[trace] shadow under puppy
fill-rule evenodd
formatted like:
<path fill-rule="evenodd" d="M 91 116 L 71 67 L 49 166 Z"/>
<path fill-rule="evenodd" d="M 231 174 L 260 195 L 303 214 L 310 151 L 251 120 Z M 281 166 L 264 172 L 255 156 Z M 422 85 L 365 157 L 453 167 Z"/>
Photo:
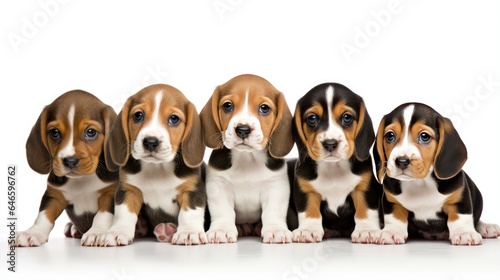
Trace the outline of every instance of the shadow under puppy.
<path fill-rule="evenodd" d="M 380 123 L 373 152 L 379 179 L 384 185 L 384 194 L 383 205 L 385 226 L 375 241 L 381 244 L 400 244 L 405 242 L 409 235 L 420 235 L 426 238 L 441 239 L 449 239 L 453 245 L 478 245 L 482 243 L 482 238 L 497 238 L 500 234 L 500 228 L 496 225 L 483 223 L 480 219 L 483 203 L 481 193 L 474 183 L 462 169 L 467 159 L 467 149 L 450 120 L 442 116 L 429 106 L 419 103 L 407 103 L 401 105 L 383 117 Z"/>
<path fill-rule="evenodd" d="M 287 226 L 286 219 L 289 204 L 290 188 L 284 156 L 288 154 L 293 146 L 291 127 L 292 116 L 283 94 L 266 80 L 258 76 L 248 74 L 235 77 L 224 84 L 217 87 L 200 114 L 206 145 L 213 149 L 209 159 L 206 182 L 208 207 L 211 218 L 211 225 L 207 233 L 208 241 L 212 243 L 236 242 L 239 228 L 242 235 L 252 234 L 252 228 L 248 226 L 262 222 L 261 230 L 257 229 L 257 235 L 261 235 L 265 243 L 290 243 L 292 235 Z"/>
<path fill-rule="evenodd" d="M 103 232 L 110 226 L 113 218 L 113 198 L 117 187 L 118 173 L 108 170 L 105 163 L 104 143 L 109 135 L 111 124 L 116 115 L 113 109 L 91 94 L 81 90 L 75 90 L 64 93 L 44 108 L 32 129 L 26 143 L 26 151 L 28 163 L 33 170 L 41 174 L 49 174 L 47 181 L 47 188 L 42 198 L 37 219 L 32 227 L 16 235 L 16 246 L 38 246 L 48 241 L 48 235 L 54 226 L 55 220 L 59 217 L 63 210 L 67 212 L 72 224 L 66 231 L 66 236 L 80 237 L 83 233 L 82 243 L 85 243 L 87 235 Z"/>
<path fill-rule="evenodd" d="M 362 98 L 343 85 L 335 83 L 324 83 L 313 88 L 297 102 L 294 118 L 293 133 L 299 154 L 295 167 L 295 176 L 292 193 L 295 208 L 298 213 L 299 227 L 293 231 L 293 242 L 320 242 L 324 237 L 341 236 L 351 236 L 352 242 L 369 243 L 373 241 L 376 234 L 380 229 L 380 218 L 379 211 L 382 187 L 377 181 L 373 173 L 370 150 L 375 138 L 372 122 Z"/>
<path fill-rule="evenodd" d="M 199 117 L 195 107 L 178 89 L 168 85 L 156 84 L 144 88 L 127 100 L 112 127 L 108 143 L 107 159 L 120 166 L 119 186 L 115 198 L 115 215 L 112 225 L 106 233 L 93 237 L 99 246 L 129 245 L 134 239 L 134 228 L 140 213 L 154 229 L 154 233 L 159 241 L 175 244 L 203 244 L 207 242 L 204 226 L 204 218 L 206 203 L 205 187 L 203 177 L 202 163 L 205 149 Z"/>

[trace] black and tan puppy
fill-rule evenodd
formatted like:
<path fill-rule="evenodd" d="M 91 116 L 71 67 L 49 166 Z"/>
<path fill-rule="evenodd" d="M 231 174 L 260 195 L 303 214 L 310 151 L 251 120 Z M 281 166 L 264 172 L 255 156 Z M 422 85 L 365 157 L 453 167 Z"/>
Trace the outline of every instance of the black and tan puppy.
<path fill-rule="evenodd" d="M 74 90 L 63 94 L 45 107 L 33 127 L 26 143 L 26 152 L 29 165 L 35 171 L 41 174 L 49 174 L 47 181 L 47 189 L 42 198 L 38 216 L 33 226 L 27 230 L 17 234 L 16 246 L 38 246 L 46 242 L 57 218 L 65 209 L 71 221 L 73 229 L 68 228 L 66 235 L 77 237 L 83 235 L 82 244 L 85 244 L 88 234 L 97 234 L 106 230 L 111 224 L 113 217 L 113 200 L 118 180 L 118 173 L 109 171 L 106 167 L 105 160 L 104 144 L 109 134 L 110 126 L 116 115 L 113 109 L 91 94 L 80 90 Z"/>
<path fill-rule="evenodd" d="M 324 236 L 341 235 L 351 236 L 353 242 L 364 243 L 372 242 L 376 232 L 380 230 L 379 210 L 382 188 L 373 175 L 371 156 L 369 152 L 375 138 L 372 122 L 362 98 L 343 85 L 335 83 L 325 83 L 314 87 L 297 102 L 294 118 L 293 132 L 299 155 L 295 168 L 295 180 L 292 194 L 298 214 L 299 227 L 293 231 L 293 241 L 298 242 L 320 242 Z"/>
<path fill-rule="evenodd" d="M 115 215 L 112 225 L 106 233 L 93 237 L 94 243 L 103 246 L 129 245 L 133 240 L 136 222 L 140 213 L 148 221 L 159 241 L 175 244 L 203 244 L 207 242 L 204 226 L 204 219 L 206 203 L 205 186 L 203 176 L 202 164 L 205 148 L 199 116 L 194 105 L 176 88 L 163 84 L 156 84 L 144 88 L 137 93 L 129 97 L 113 124 L 108 143 L 108 159 L 120 167 L 120 178 L 115 200 Z"/>
<path fill-rule="evenodd" d="M 478 245 L 482 243 L 482 237 L 493 238 L 500 236 L 500 228 L 496 225 L 486 224 L 480 221 L 482 209 L 482 196 L 475 184 L 462 169 L 467 159 L 467 150 L 458 133 L 450 121 L 425 104 L 415 103 L 408 103 L 399 106 L 381 120 L 373 152 L 378 172 L 378 178 L 383 183 L 385 195 L 383 201 L 383 205 L 385 226 L 375 242 L 382 244 L 400 244 L 405 242 L 409 234 L 409 229 L 425 237 L 440 238 L 449 238 L 453 245 Z"/>

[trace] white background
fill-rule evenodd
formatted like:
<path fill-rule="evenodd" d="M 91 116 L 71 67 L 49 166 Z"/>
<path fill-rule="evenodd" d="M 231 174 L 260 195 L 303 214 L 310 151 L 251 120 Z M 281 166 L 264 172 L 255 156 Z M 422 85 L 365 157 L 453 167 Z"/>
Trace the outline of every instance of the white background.
<path fill-rule="evenodd" d="M 1 159 L 5 179 L 7 164 L 18 165 L 18 231 L 31 226 L 37 214 L 40 200 L 45 189 L 46 176 L 36 174 L 27 164 L 24 145 L 30 131 L 42 109 L 59 95 L 75 88 L 91 92 L 119 111 L 125 99 L 144 86 L 154 83 L 167 83 L 178 88 L 201 110 L 216 86 L 239 74 L 252 73 L 264 77 L 284 93 L 292 112 L 298 98 L 320 82 L 341 82 L 364 98 L 376 129 L 382 116 L 403 102 L 416 101 L 426 103 L 453 120 L 468 149 L 469 158 L 464 168 L 481 190 L 484 200 L 483 220 L 500 224 L 500 183 L 498 177 L 500 101 L 500 3 L 496 1 L 411 1 L 407 0 L 355 1 L 255 1 L 233 0 L 181 1 L 70 1 L 41 0 L 37 1 L 3 1 L 0 5 L 0 87 L 3 109 Z M 60 238 L 67 219 L 64 213 L 57 222 L 50 238 Z M 0 218 L 7 215 L 6 192 L 0 196 Z M 7 229 L 3 225 L 0 229 L 2 243 L 6 241 Z M 297 156 L 295 149 L 289 157 Z"/>

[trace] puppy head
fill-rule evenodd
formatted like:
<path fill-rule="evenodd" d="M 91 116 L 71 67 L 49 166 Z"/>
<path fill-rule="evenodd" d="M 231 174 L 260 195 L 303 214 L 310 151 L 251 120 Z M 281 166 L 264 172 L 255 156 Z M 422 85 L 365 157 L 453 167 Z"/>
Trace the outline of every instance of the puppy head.
<path fill-rule="evenodd" d="M 180 152 L 185 164 L 190 167 L 196 167 L 202 163 L 205 147 L 202 136 L 201 124 L 195 106 L 177 89 L 171 86 L 162 84 L 156 84 L 144 88 L 127 100 L 113 125 L 108 143 L 109 149 L 108 157 L 116 164 L 120 166 L 125 165 L 131 155 L 134 159 L 146 162 L 158 163 L 171 162 Z"/>
<path fill-rule="evenodd" d="M 354 154 L 358 160 L 363 161 L 369 158 L 369 150 L 375 138 L 372 122 L 362 98 L 344 86 L 336 83 L 325 83 L 317 86 L 312 89 L 301 98 L 297 103 L 294 118 L 294 136 L 301 153 L 306 151 L 311 158 L 317 161 L 337 162 L 337 161 L 350 158 Z"/>
<path fill-rule="evenodd" d="M 271 156 L 278 158 L 283 157 L 290 152 L 293 146 L 293 142 L 291 130 L 291 122 L 292 116 L 283 94 L 279 91 L 266 80 L 260 77 L 248 74 L 235 77 L 224 84 L 216 88 L 212 96 L 200 113 L 202 125 L 204 130 L 205 143 L 211 148 L 220 148 L 224 146 L 229 149 L 234 149 L 240 151 L 251 151 L 268 149 Z"/>
<path fill-rule="evenodd" d="M 79 90 L 74 90 L 63 94 L 43 109 L 31 131 L 26 143 L 26 152 L 29 165 L 35 171 L 42 174 L 46 174 L 52 171 L 58 176 L 76 177 L 91 174 L 96 171 L 111 124 L 116 116 L 114 110 L 89 93 Z"/>
<path fill-rule="evenodd" d="M 429 106 L 418 103 L 407 103 L 398 107 L 383 118 L 378 129 L 376 141 L 373 152 L 378 172 L 378 179 L 382 182 L 384 175 L 400 180 L 411 180 L 424 178 L 433 171 L 438 179 L 444 180 L 454 177 L 462 168 L 467 158 L 467 150 L 459 135 L 449 119 L 442 116 Z"/>

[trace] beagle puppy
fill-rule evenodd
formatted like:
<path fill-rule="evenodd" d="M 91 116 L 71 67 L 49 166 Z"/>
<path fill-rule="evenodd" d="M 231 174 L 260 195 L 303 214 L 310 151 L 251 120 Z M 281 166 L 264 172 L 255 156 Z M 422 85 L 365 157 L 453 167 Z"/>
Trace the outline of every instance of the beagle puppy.
<path fill-rule="evenodd" d="M 383 188 L 374 177 L 370 150 L 375 138 L 372 122 L 362 98 L 343 85 L 335 83 L 324 83 L 314 87 L 301 98 L 297 103 L 294 115 L 293 134 L 299 153 L 299 158 L 296 163 L 292 195 L 298 215 L 299 227 L 293 231 L 293 242 L 320 242 L 325 237 L 350 235 L 353 243 L 370 243 L 380 229 L 379 206 Z"/>
<path fill-rule="evenodd" d="M 450 121 L 425 104 L 415 103 L 407 103 L 401 105 L 382 118 L 377 134 L 376 143 L 373 149 L 378 178 L 383 184 L 384 191 L 383 206 L 385 225 L 377 238 L 376 243 L 385 244 L 400 244 L 405 242 L 410 232 L 426 237 L 449 239 L 453 245 L 478 245 L 482 243 L 482 238 L 494 238 L 500 236 L 500 228 L 496 225 L 487 224 L 480 221 L 482 209 L 482 196 L 475 184 L 462 169 L 467 159 L 467 150 L 458 133 Z"/>
<path fill-rule="evenodd" d="M 106 169 L 105 159 L 104 144 L 109 136 L 109 130 L 116 115 L 115 111 L 110 107 L 91 94 L 81 90 L 75 90 L 64 93 L 44 108 L 32 129 L 26 143 L 26 151 L 28 163 L 33 170 L 41 174 L 48 174 L 47 188 L 42 198 L 38 216 L 35 221 L 34 225 L 27 230 L 16 235 L 16 246 L 38 246 L 48 241 L 48 236 L 60 214 L 65 209 L 72 223 L 66 227 L 66 236 L 80 237 L 84 233 L 82 243 L 85 243 L 87 235 L 105 231 L 111 224 L 113 217 L 113 198 L 117 187 L 118 173 Z"/>
<path fill-rule="evenodd" d="M 206 198 L 202 164 L 205 149 L 199 116 L 194 105 L 176 88 L 163 84 L 156 84 L 144 88 L 137 93 L 129 97 L 113 124 L 108 142 L 107 159 L 119 166 L 119 185 L 115 198 L 114 219 L 112 225 L 106 233 L 93 237 L 99 246 L 129 245 L 134 239 L 134 230 L 139 214 L 145 218 L 153 229 L 158 241 L 176 244 L 203 244 L 207 242 L 204 225 Z"/>
<path fill-rule="evenodd" d="M 213 94 L 200 113 L 206 145 L 213 149 L 209 159 L 206 182 L 208 207 L 211 219 L 211 224 L 207 234 L 209 243 L 229 243 L 237 241 L 238 231 L 247 233 L 253 229 L 244 225 L 263 223 L 257 227 L 265 243 L 290 243 L 292 235 L 287 226 L 286 220 L 290 190 L 284 156 L 290 152 L 294 144 L 291 132 L 291 122 L 292 116 L 283 94 L 266 80 L 259 76 L 244 74 L 233 78 L 224 84 L 216 87 Z"/>

